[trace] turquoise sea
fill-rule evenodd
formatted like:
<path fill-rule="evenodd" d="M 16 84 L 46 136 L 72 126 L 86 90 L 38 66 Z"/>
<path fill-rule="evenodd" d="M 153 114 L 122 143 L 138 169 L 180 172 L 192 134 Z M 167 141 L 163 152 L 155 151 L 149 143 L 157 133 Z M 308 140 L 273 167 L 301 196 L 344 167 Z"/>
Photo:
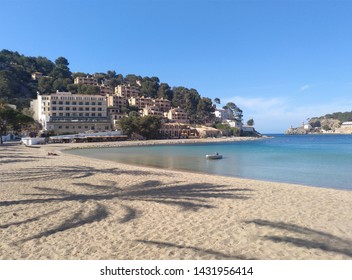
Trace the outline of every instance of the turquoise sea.
<path fill-rule="evenodd" d="M 170 169 L 176 169 L 236 177 L 256 179 L 271 181 L 292 183 L 331 188 L 352 190 L 352 135 L 283 135 L 277 134 L 270 138 L 265 138 L 255 141 L 198 144 L 164 145 L 137 147 L 86 149 L 72 150 L 68 153 L 137 165 L 142 165 Z M 217 152 L 225 157 L 220 160 L 206 160 L 205 155 Z"/>

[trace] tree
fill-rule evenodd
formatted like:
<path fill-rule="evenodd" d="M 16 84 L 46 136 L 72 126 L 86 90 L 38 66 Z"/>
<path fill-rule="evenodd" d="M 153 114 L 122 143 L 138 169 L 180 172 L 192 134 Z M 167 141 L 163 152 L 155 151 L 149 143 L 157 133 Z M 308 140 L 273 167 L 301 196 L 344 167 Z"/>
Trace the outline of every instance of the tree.
<path fill-rule="evenodd" d="M 214 101 L 214 103 L 218 104 L 222 103 L 221 102 L 219 98 L 215 98 Z"/>
<path fill-rule="evenodd" d="M 13 129 L 11 130 L 18 132 L 24 127 L 29 124 L 34 123 L 34 122 L 33 118 L 23 114 L 17 110 L 13 109 L 6 104 L 2 101 L 1 103 L 0 101 L 0 141 L 2 145 L 2 136 L 6 134 L 9 129 Z"/>
<path fill-rule="evenodd" d="M 248 127 L 249 126 L 253 126 L 254 124 L 254 120 L 253 119 L 249 119 L 247 122 Z"/>
<path fill-rule="evenodd" d="M 141 117 L 135 112 L 130 112 L 129 116 L 125 117 L 120 120 L 120 125 L 122 129 L 126 134 L 130 136 L 134 133 L 138 134 L 146 138 L 147 139 L 154 139 L 159 138 L 159 131 L 161 127 L 161 120 L 159 117 L 155 116 L 145 116 Z"/>
<path fill-rule="evenodd" d="M 140 93 L 142 96 L 154 98 L 158 95 L 157 94 L 159 87 L 159 79 L 155 77 L 150 78 L 148 77 L 144 77 L 141 83 Z"/>
<path fill-rule="evenodd" d="M 222 108 L 231 110 L 231 111 L 233 115 L 232 117 L 233 119 L 234 120 L 242 122 L 243 115 L 243 111 L 238 107 L 237 106 L 236 104 L 232 102 L 229 102 Z"/>
<path fill-rule="evenodd" d="M 158 98 L 162 98 L 167 99 L 171 101 L 173 97 L 173 92 L 169 85 L 166 83 L 161 83 L 159 87 L 157 92 L 157 96 Z"/>
<path fill-rule="evenodd" d="M 41 94 L 48 94 L 53 92 L 53 80 L 49 77 L 41 77 L 38 81 L 38 89 Z"/>
<path fill-rule="evenodd" d="M 203 97 L 203 98 L 200 99 L 197 106 L 197 113 L 198 121 L 201 123 L 209 122 L 213 120 L 214 119 L 214 115 L 213 113 L 215 110 L 212 103 L 211 99 Z"/>
<path fill-rule="evenodd" d="M 68 66 L 69 64 L 68 60 L 66 58 L 62 57 L 58 57 L 55 61 L 56 66 Z"/>
<path fill-rule="evenodd" d="M 71 80 L 71 73 L 68 66 L 69 64 L 68 60 L 67 59 L 63 57 L 60 57 L 56 59 L 55 62 L 56 67 L 51 71 L 50 76 L 51 76 L 55 79 L 61 78 L 65 79 L 66 78 L 70 78 Z"/>

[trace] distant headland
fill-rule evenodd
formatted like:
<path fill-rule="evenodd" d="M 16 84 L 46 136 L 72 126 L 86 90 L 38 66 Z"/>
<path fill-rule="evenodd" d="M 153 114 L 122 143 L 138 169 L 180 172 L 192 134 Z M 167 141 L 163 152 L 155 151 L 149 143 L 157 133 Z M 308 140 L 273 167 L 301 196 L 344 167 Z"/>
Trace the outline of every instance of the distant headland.
<path fill-rule="evenodd" d="M 302 134 L 324 134 L 328 133 L 345 134 L 352 134 L 352 111 L 350 112 L 338 112 L 319 117 L 314 117 L 307 120 L 307 123 L 303 122 L 300 127 L 291 127 L 285 131 L 285 134 L 297 135 Z"/>

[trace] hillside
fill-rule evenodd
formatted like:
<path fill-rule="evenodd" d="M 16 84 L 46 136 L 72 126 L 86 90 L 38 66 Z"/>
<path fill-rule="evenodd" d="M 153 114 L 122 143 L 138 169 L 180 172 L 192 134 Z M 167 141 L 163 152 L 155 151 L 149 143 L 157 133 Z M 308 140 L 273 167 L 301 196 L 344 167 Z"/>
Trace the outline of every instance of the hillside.
<path fill-rule="evenodd" d="M 29 101 L 35 98 L 37 93 L 44 94 L 50 94 L 57 91 L 69 91 L 73 93 L 88 94 L 100 94 L 100 84 L 112 88 L 122 84 L 140 85 L 140 94 L 146 97 L 157 98 L 164 98 L 171 101 L 173 107 L 180 107 L 184 109 L 188 115 L 191 123 L 205 123 L 213 117 L 214 106 L 211 99 L 200 95 L 196 89 L 190 89 L 180 86 L 171 88 L 167 83 L 161 83 L 158 77 L 142 77 L 137 75 L 131 74 L 124 76 L 113 71 L 108 71 L 105 73 L 95 73 L 91 75 L 83 72 L 72 73 L 69 68 L 69 63 L 67 59 L 63 57 L 59 57 L 53 62 L 44 57 L 30 57 L 22 55 L 17 52 L 6 50 L 0 51 L 0 98 L 6 102 L 11 104 L 15 104 L 19 109 L 29 107 Z M 93 85 L 80 85 L 74 84 L 74 78 L 80 77 L 93 76 L 99 82 L 99 86 Z M 32 73 L 40 71 L 41 77 L 37 79 L 32 79 Z"/>
<path fill-rule="evenodd" d="M 334 132 L 339 131 L 339 133 L 342 133 L 341 126 L 342 123 L 352 121 L 352 111 L 350 112 L 336 112 L 331 114 L 327 114 L 323 116 L 310 118 L 308 123 L 300 127 L 288 129 L 285 133 L 288 134 L 302 134 L 313 133 Z"/>

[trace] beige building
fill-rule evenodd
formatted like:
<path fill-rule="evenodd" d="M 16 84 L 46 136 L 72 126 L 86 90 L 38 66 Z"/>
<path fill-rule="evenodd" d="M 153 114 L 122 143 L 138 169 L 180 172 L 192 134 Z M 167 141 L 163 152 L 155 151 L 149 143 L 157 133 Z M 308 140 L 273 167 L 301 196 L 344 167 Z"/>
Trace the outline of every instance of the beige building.
<path fill-rule="evenodd" d="M 142 112 L 142 116 L 158 116 L 162 118 L 164 117 L 164 112 L 159 107 L 155 106 L 148 106 L 144 108 L 143 108 Z"/>
<path fill-rule="evenodd" d="M 166 112 L 170 110 L 171 108 L 171 101 L 168 100 L 163 98 L 156 98 L 158 99 L 153 99 L 153 103 L 155 107 L 156 106 L 159 107 L 162 111 Z"/>
<path fill-rule="evenodd" d="M 142 109 L 148 106 L 152 106 L 153 104 L 153 99 L 149 97 L 145 97 L 143 96 L 141 97 L 132 97 L 128 99 L 129 105 L 131 106 L 135 106 L 139 108 L 140 109 Z"/>
<path fill-rule="evenodd" d="M 165 113 L 165 117 L 166 117 L 170 120 L 176 122 L 184 123 L 188 123 L 189 122 L 187 114 L 184 110 L 178 107 L 179 108 L 173 108 L 169 110 L 169 111 Z"/>
<path fill-rule="evenodd" d="M 96 78 L 87 76 L 88 77 L 76 77 L 74 80 L 74 84 L 80 84 L 89 85 L 93 85 L 97 86 L 98 84 L 98 80 Z"/>
<path fill-rule="evenodd" d="M 108 108 L 113 107 L 119 110 L 120 111 L 125 108 L 127 108 L 128 103 L 127 99 L 124 98 L 116 95 L 108 95 L 106 96 L 107 100 L 107 106 L 110 107 Z"/>
<path fill-rule="evenodd" d="M 48 95 L 38 95 L 38 99 L 31 101 L 31 106 L 34 112 L 34 119 L 41 123 L 44 130 L 55 130 L 56 133 L 65 132 L 70 132 L 74 133 L 81 132 L 88 127 L 88 130 L 99 130 L 97 131 L 108 130 L 111 128 L 110 122 L 107 117 L 107 99 L 105 96 L 93 95 L 73 94 L 69 92 L 59 92 Z"/>
<path fill-rule="evenodd" d="M 114 90 L 110 87 L 106 86 L 99 86 L 100 90 L 100 94 L 106 96 L 106 95 L 110 95 L 114 94 Z"/>
<path fill-rule="evenodd" d="M 140 93 L 140 87 L 131 85 L 130 84 L 124 85 L 119 85 L 116 87 L 115 88 L 115 94 L 118 96 L 123 97 L 127 99 L 131 98 L 132 97 L 138 97 Z"/>
<path fill-rule="evenodd" d="M 42 77 L 43 77 L 43 73 L 39 72 L 35 72 L 31 74 L 31 76 L 33 80 L 37 80 Z"/>
<path fill-rule="evenodd" d="M 67 134 L 71 134 L 83 133 L 89 131 L 101 132 L 104 131 L 111 131 L 111 122 L 107 120 L 93 120 L 89 119 L 78 121 L 73 120 L 69 119 L 52 119 L 52 121 L 47 122 L 47 131 L 54 131 L 56 135 Z"/>
<path fill-rule="evenodd" d="M 165 123 L 161 125 L 160 133 L 162 138 L 170 139 L 171 138 L 189 138 L 191 133 L 191 129 L 189 125 L 188 124 L 180 123 Z"/>

